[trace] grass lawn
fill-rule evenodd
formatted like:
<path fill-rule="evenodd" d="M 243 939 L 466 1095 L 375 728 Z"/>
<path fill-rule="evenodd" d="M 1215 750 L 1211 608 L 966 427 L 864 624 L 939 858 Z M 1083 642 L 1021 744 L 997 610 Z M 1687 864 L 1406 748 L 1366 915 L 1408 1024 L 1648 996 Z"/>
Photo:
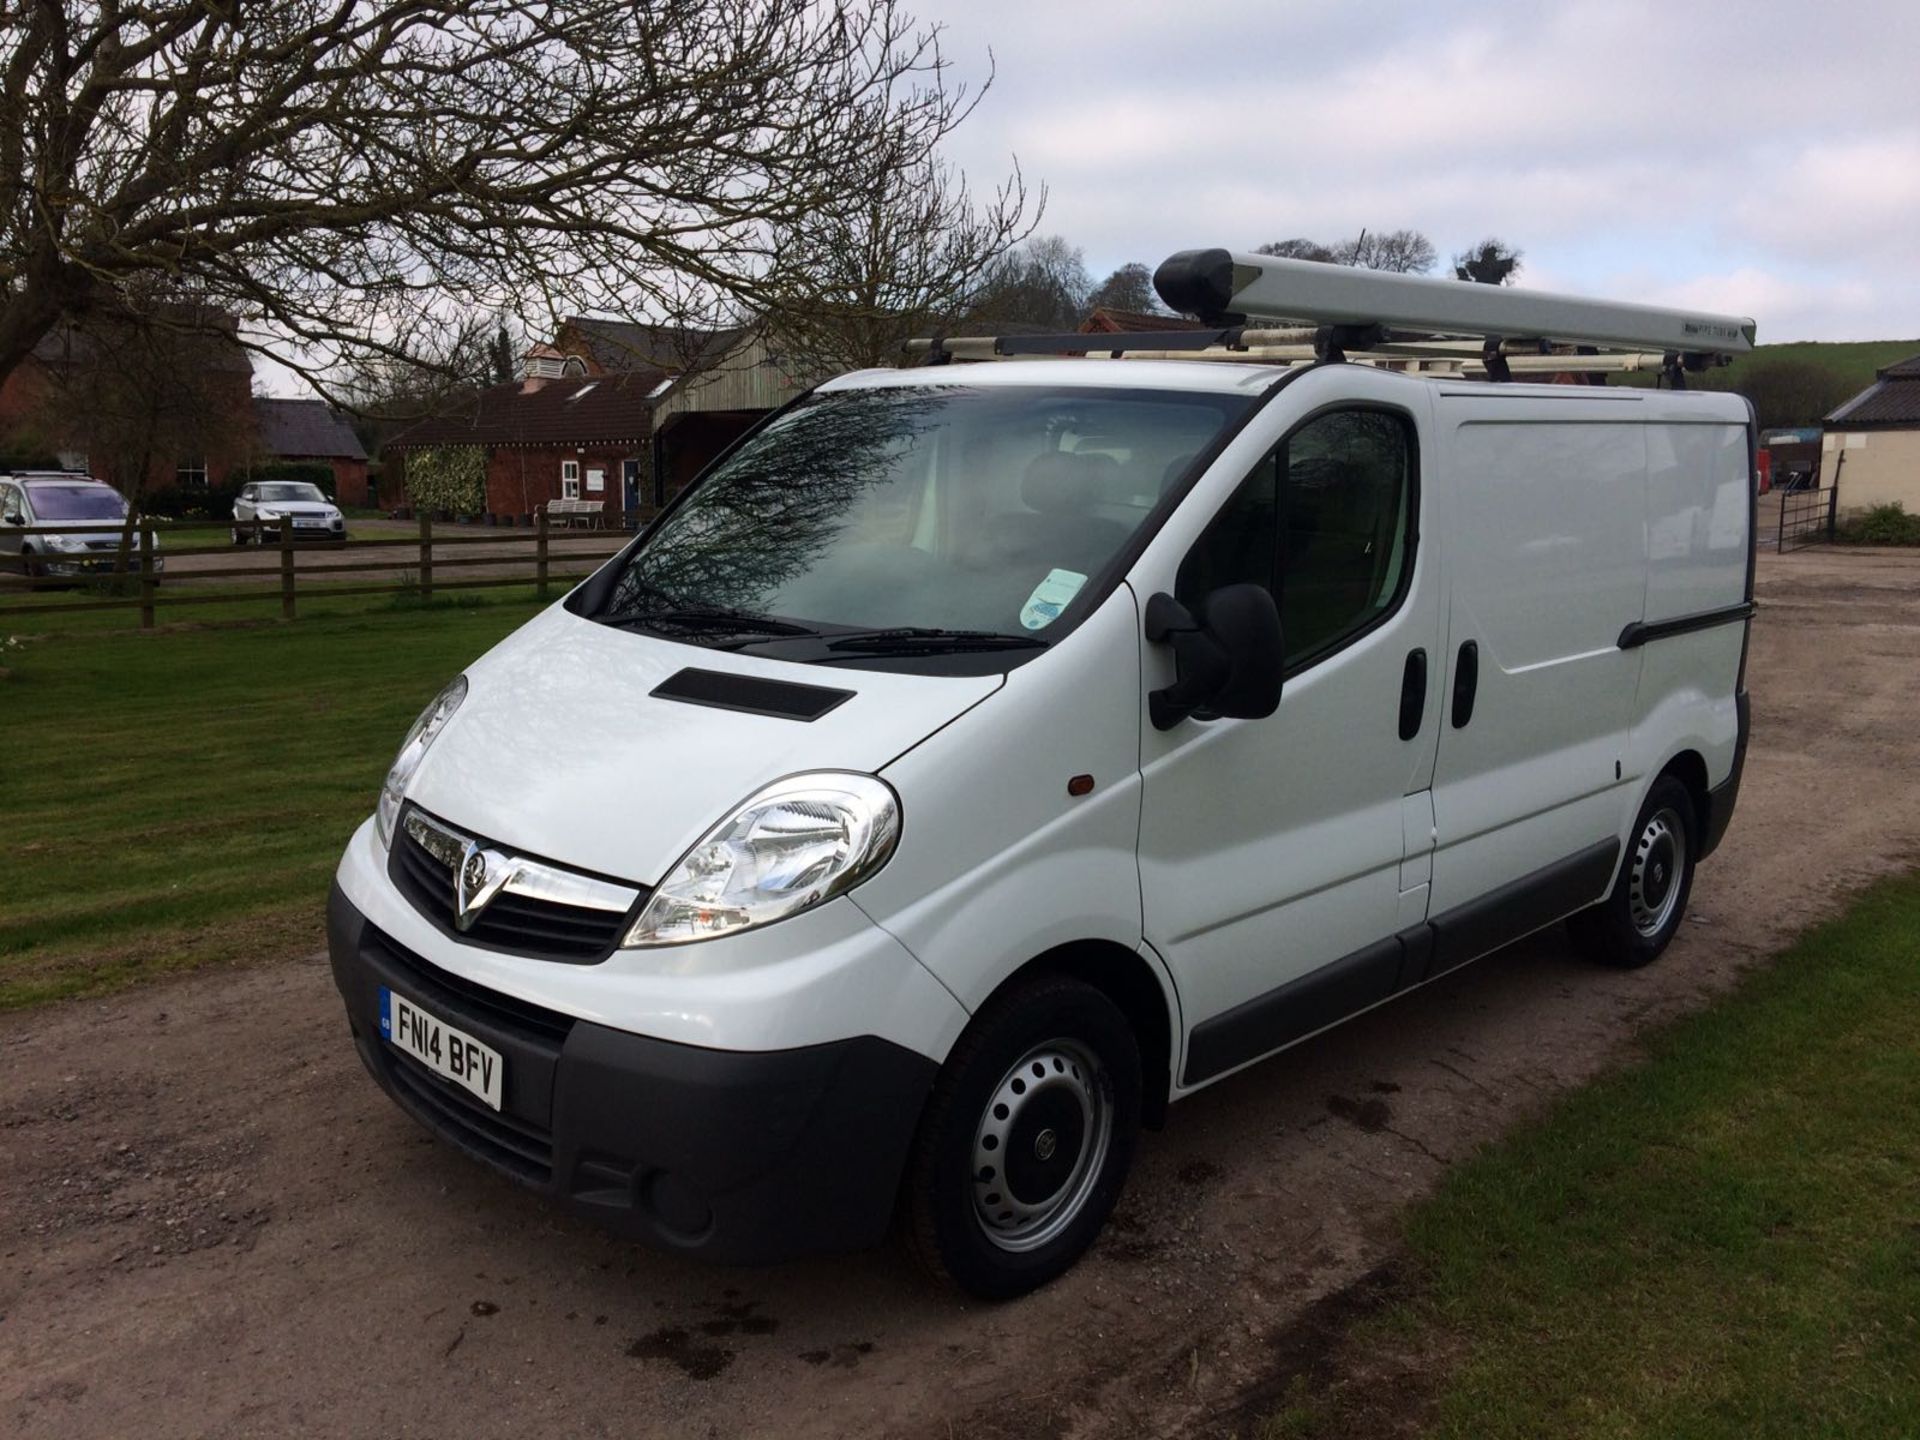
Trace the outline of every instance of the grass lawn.
<path fill-rule="evenodd" d="M 1329 1373 L 1296 1382 L 1286 1408 L 1262 1422 L 1262 1436 L 1353 1435 L 1389 1429 L 1378 1386 L 1380 1356 L 1397 1352 L 1417 1380 L 1394 1408 L 1440 1437 L 1920 1436 L 1920 875 L 1876 886 L 1841 919 L 1816 929 L 1724 1002 L 1661 1033 L 1645 1063 L 1572 1094 L 1547 1117 L 1458 1167 L 1408 1222 L 1412 1293 L 1358 1324 L 1339 1345 Z"/>
<path fill-rule="evenodd" d="M 323 944 L 322 909 L 331 872 L 352 828 L 371 810 L 377 786 L 408 723 L 448 678 L 537 610 L 524 598 L 403 607 L 375 598 L 304 605 L 298 622 L 234 625 L 234 607 L 220 607 L 218 627 L 139 633 L 95 627 L 19 640 L 0 651 L 0 735 L 7 754 L 0 835 L 0 1010 L 60 996 L 106 991 L 149 974 L 302 953 Z M 30 635 L 25 618 L 10 624 L 0 614 L 0 637 Z"/>

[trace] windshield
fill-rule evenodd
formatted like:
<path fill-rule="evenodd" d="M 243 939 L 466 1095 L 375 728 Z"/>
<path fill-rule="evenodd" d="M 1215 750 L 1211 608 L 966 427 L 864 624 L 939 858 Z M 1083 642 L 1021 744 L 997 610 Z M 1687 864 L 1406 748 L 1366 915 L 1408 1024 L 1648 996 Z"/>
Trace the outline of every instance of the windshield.
<path fill-rule="evenodd" d="M 263 484 L 259 487 L 258 499 L 270 501 L 326 502 L 326 497 L 316 486 L 306 483 L 290 482 Z"/>
<path fill-rule="evenodd" d="M 126 513 L 126 503 L 116 491 L 103 484 L 34 484 L 27 490 L 35 516 L 41 521 L 122 520 Z"/>
<path fill-rule="evenodd" d="M 970 386 L 946 383 L 832 392 L 814 397 L 766 426 L 711 472 L 625 564 L 597 618 L 624 623 L 696 609 L 787 621 L 785 634 L 913 628 L 1037 643 L 1118 554 L 1166 490 L 1251 402 L 1242 395 L 1092 388 Z M 728 643 L 774 644 L 779 636 L 744 642 L 722 631 Z"/>

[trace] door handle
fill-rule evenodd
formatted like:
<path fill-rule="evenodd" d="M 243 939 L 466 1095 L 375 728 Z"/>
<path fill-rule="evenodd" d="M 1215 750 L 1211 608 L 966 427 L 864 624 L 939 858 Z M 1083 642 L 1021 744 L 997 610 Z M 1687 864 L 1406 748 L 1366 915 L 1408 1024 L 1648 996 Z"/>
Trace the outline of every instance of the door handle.
<path fill-rule="evenodd" d="M 1418 734 L 1424 713 L 1427 685 L 1427 655 L 1424 648 L 1416 648 L 1406 656 L 1399 710 L 1399 738 L 1403 741 L 1410 741 Z"/>
<path fill-rule="evenodd" d="M 1452 727 L 1458 729 L 1467 725 L 1472 718 L 1477 690 L 1478 666 L 1478 652 L 1476 642 L 1469 640 L 1460 645 L 1454 674 L 1451 719 Z"/>

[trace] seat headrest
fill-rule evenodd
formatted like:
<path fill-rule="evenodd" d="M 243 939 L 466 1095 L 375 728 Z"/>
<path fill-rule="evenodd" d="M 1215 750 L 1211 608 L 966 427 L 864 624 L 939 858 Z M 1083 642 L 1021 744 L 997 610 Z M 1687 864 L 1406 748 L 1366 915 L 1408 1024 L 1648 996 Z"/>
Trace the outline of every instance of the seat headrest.
<path fill-rule="evenodd" d="M 1023 481 L 1022 496 L 1028 507 L 1041 513 L 1084 515 L 1099 498 L 1102 490 L 1119 469 L 1111 456 L 1095 452 L 1081 454 L 1050 450 L 1039 455 L 1030 463 Z"/>

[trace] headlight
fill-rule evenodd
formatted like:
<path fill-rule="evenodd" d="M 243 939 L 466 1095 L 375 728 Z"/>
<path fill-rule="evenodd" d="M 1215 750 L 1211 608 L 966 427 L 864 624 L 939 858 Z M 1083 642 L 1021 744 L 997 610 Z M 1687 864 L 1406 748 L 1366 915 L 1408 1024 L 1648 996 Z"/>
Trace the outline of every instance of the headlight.
<path fill-rule="evenodd" d="M 432 743 L 465 698 L 468 688 L 466 677 L 460 676 L 448 685 L 425 709 L 410 728 L 380 790 L 376 808 L 376 831 L 383 846 L 389 846 L 406 788 Z"/>
<path fill-rule="evenodd" d="M 892 853 L 900 831 L 900 807 L 890 787 L 873 777 L 850 773 L 822 772 L 791 777 L 763 788 L 727 817 L 685 855 L 651 897 L 623 943 L 630 947 L 680 944 L 725 935 L 780 920 L 852 888 L 880 868 Z"/>
<path fill-rule="evenodd" d="M 86 542 L 81 536 L 55 534 L 44 537 L 47 547 L 52 550 L 60 552 L 80 551 L 87 548 Z"/>

